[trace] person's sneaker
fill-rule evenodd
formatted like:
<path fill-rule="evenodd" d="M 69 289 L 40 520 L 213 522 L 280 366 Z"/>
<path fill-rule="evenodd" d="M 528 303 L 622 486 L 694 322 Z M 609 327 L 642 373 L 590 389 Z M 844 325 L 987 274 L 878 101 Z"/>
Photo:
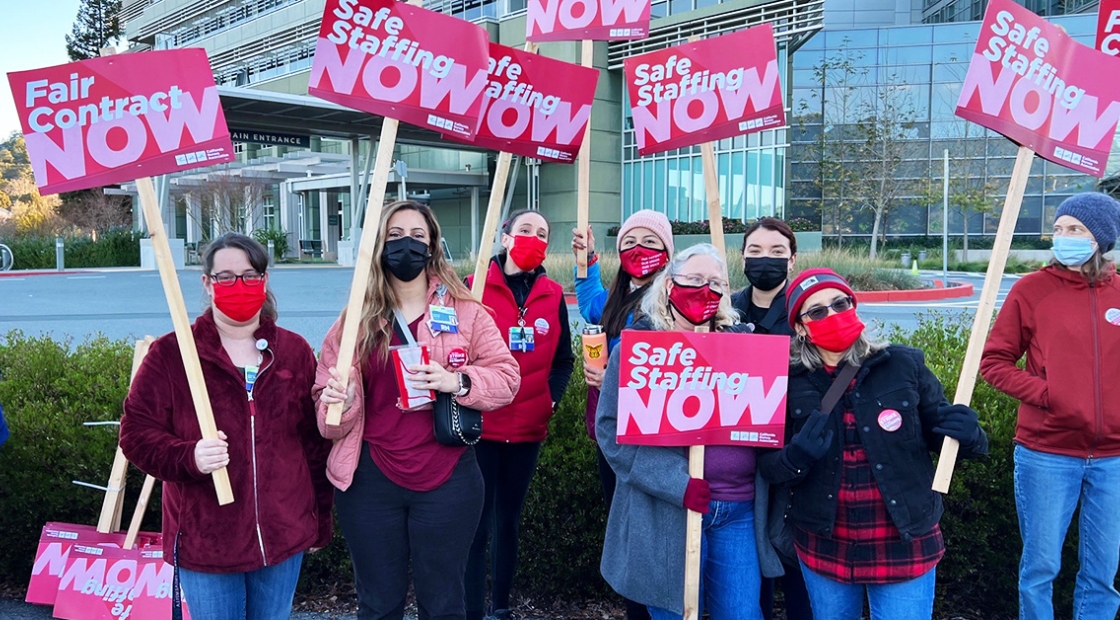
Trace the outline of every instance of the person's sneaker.
<path fill-rule="evenodd" d="M 501 609 L 497 610 L 493 610 L 491 614 L 487 616 L 485 620 L 511 620 L 511 611 L 508 609 Z"/>

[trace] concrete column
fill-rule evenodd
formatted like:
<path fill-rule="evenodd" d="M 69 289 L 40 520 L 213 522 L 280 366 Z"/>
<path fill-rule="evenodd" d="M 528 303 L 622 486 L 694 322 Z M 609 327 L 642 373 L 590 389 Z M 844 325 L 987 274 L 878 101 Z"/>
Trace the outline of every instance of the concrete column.
<path fill-rule="evenodd" d="M 199 243 L 202 237 L 202 217 L 200 201 L 195 194 L 189 192 L 184 198 L 186 209 L 186 241 L 189 243 Z"/>

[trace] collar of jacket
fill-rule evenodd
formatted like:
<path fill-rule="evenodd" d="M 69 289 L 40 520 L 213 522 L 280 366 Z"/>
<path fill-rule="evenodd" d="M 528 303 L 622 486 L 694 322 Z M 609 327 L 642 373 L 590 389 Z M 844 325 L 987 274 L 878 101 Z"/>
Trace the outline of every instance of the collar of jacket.
<path fill-rule="evenodd" d="M 194 334 L 197 348 L 200 359 L 209 361 L 235 374 L 240 374 L 222 347 L 221 340 L 212 311 L 208 309 L 196 319 Z M 275 340 L 277 332 L 275 320 L 267 317 L 261 316 L 259 328 L 254 332 L 254 338 L 258 340 L 263 339 L 267 341 L 270 348 L 275 349 L 276 344 Z"/>
<path fill-rule="evenodd" d="M 790 376 L 808 375 L 807 379 L 822 392 L 827 392 L 833 381 L 833 377 L 822 368 L 810 371 L 800 364 L 791 365 Z M 855 385 L 860 385 L 872 368 L 885 362 L 892 356 L 889 347 L 873 355 L 862 363 L 855 379 Z"/>
<path fill-rule="evenodd" d="M 1088 283 L 1079 271 L 1075 271 L 1058 265 L 1048 265 L 1040 271 L 1079 287 L 1084 288 L 1088 288 Z M 1116 271 L 1115 264 L 1111 264 L 1106 267 L 1104 279 L 1096 284 L 1098 286 L 1108 284 L 1115 275 Z"/>

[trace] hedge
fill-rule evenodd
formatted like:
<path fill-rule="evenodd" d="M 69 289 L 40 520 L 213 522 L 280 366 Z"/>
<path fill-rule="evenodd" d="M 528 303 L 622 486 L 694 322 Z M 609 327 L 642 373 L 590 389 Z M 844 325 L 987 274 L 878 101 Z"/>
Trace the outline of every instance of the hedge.
<path fill-rule="evenodd" d="M 0 344 L 0 396 L 13 436 L 0 451 L 0 563 L 0 581 L 14 587 L 26 585 L 41 524 L 52 520 L 95 524 L 100 508 L 102 494 L 70 484 L 73 479 L 102 483 L 107 478 L 116 438 L 111 429 L 81 427 L 83 421 L 117 419 L 126 390 L 132 345 L 96 338 L 78 345 L 12 332 Z M 521 546 L 522 559 L 515 585 L 519 594 L 536 602 L 601 600 L 611 595 L 599 576 L 598 566 L 605 520 L 593 443 L 586 436 L 583 419 L 585 392 L 578 366 L 573 383 L 553 420 L 524 513 Z M 990 437 L 991 455 L 987 459 L 961 463 L 956 471 L 942 524 L 949 552 L 938 568 L 938 608 L 993 620 L 1016 617 L 1016 579 L 1020 548 L 1012 485 L 1012 437 L 1017 403 L 979 380 L 973 402 Z M 970 327 L 952 317 L 927 315 L 913 333 L 888 332 L 890 340 L 924 348 L 927 362 L 944 382 L 947 394 L 953 394 Z M 344 541 L 337 528 L 333 545 L 305 560 L 300 592 L 319 594 L 352 592 L 352 575 Z M 1074 519 L 1054 597 L 1060 610 L 1070 609 L 1076 563 L 1077 527 Z M 142 476 L 131 469 L 126 507 L 134 502 Z M 158 496 L 145 522 L 149 529 L 158 528 Z"/>
<path fill-rule="evenodd" d="M 83 268 L 129 266 L 140 266 L 140 242 L 141 234 L 128 229 L 112 229 L 98 234 L 97 240 L 83 235 L 70 235 L 64 237 L 65 250 L 64 259 L 66 268 Z M 8 246 L 12 252 L 14 260 L 14 270 L 36 269 L 54 269 L 56 265 L 56 239 L 52 236 L 16 236 L 7 238 L 0 238 L 0 243 Z"/>

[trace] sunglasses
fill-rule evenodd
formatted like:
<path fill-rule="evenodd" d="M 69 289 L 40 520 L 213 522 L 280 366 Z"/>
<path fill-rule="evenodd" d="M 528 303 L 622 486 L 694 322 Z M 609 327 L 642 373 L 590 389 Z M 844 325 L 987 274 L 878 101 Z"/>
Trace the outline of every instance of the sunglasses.
<path fill-rule="evenodd" d="M 802 318 L 808 317 L 811 321 L 818 321 L 828 317 L 830 308 L 838 314 L 853 308 L 853 299 L 849 296 L 844 296 L 834 300 L 833 302 L 827 305 L 818 305 L 799 315 Z"/>

